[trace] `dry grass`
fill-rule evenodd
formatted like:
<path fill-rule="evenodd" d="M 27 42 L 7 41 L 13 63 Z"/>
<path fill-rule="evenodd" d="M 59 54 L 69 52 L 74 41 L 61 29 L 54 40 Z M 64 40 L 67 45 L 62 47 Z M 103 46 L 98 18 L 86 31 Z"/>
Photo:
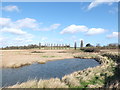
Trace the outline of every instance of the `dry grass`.
<path fill-rule="evenodd" d="M 107 77 L 110 77 L 114 75 L 114 69 L 113 71 L 114 67 L 118 66 L 117 65 L 116 61 L 115 63 L 113 59 L 110 59 L 106 57 L 100 56 L 102 55 L 98 55 L 94 57 L 96 58 L 95 59 L 99 61 L 100 63 L 101 61 L 101 65 L 96 67 L 84 69 L 85 70 L 75 72 L 69 75 L 63 77 L 63 81 L 68 85 L 71 87 L 84 88 L 88 87 L 89 88 L 97 88 L 104 87 L 104 83 Z M 110 54 L 112 53 L 106 53 L 106 56 L 110 56 L 108 57 L 112 56 L 114 59 L 119 56 L 118 54 L 114 53 Z M 118 81 L 114 86 L 114 87 L 118 87 L 119 83 L 120 84 Z M 76 85 L 76 83 L 78 80 L 80 84 Z"/>
<path fill-rule="evenodd" d="M 14 68 L 18 68 L 23 66 L 32 64 L 36 62 L 41 63 L 39 64 L 43 64 L 47 62 L 47 61 L 51 61 L 65 59 L 74 58 L 75 54 L 76 56 L 78 55 L 82 55 L 82 57 L 88 56 L 88 54 L 89 54 L 89 57 L 86 57 L 87 58 L 91 57 L 91 55 L 88 53 L 80 52 L 81 51 L 75 50 L 41 50 L 37 49 L 39 50 L 29 49 L 31 50 L 1 50 L 0 53 L 1 51 L 0 57 L 3 59 L 0 59 L 2 63 L 1 65 L 0 63 L 0 67 Z M 95 54 L 94 52 L 93 54 Z"/>
<path fill-rule="evenodd" d="M 112 58 L 115 58 L 116 56 L 117 55 L 118 59 L 119 57 L 120 56 L 116 54 L 112 53 L 113 54 L 109 53 L 106 53 L 106 55 L 106 56 L 105 56 L 98 55 L 96 56 L 95 54 L 94 58 L 100 62 L 101 62 L 101 65 L 96 67 L 84 69 L 85 70 L 75 72 L 69 75 L 64 76 L 62 79 L 62 82 L 61 80 L 57 78 L 53 79 L 54 78 L 47 80 L 38 80 L 40 81 L 34 80 L 23 83 L 14 85 L 15 86 L 10 86 L 10 88 L 22 88 L 20 87 L 25 88 L 65 88 L 72 87 L 83 88 L 81 87 L 85 88 L 87 87 L 90 88 L 99 88 L 104 86 L 104 84 L 106 77 L 110 77 L 114 75 L 114 73 L 112 69 L 114 69 L 115 66 L 116 68 L 117 63 L 113 61 L 115 60 L 111 59 L 107 58 L 109 57 L 105 57 L 108 56 L 112 56 Z M 120 83 L 118 82 L 117 81 L 116 86 L 113 85 L 113 87 L 117 87 Z M 80 55 L 84 53 L 82 53 L 77 53 L 77 55 Z"/>
<path fill-rule="evenodd" d="M 81 53 L 79 54 L 80 53 L 74 55 L 75 58 L 88 59 L 93 59 L 99 54 L 97 53 Z"/>
<path fill-rule="evenodd" d="M 73 54 L 69 52 L 72 50 L 38 50 L 40 49 L 36 50 L 32 49 L 34 50 L 1 50 L 0 58 L 3 58 L 1 59 L 0 59 L 2 63 L 1 65 L 0 63 L 0 67 L 6 67 L 11 68 L 9 67 L 14 68 L 15 68 L 27 65 L 29 65 L 36 62 L 40 63 L 44 63 L 48 61 L 58 60 L 63 59 L 73 58 Z M 45 52 L 43 53 L 30 53 L 35 51 L 36 52 Z M 58 53 L 60 52 L 62 52 L 64 53 Z M 63 52 L 67 52 L 68 53 L 65 53 Z"/>
<path fill-rule="evenodd" d="M 61 79 L 56 78 L 52 78 L 48 80 L 41 80 L 37 81 L 36 79 L 34 80 L 30 80 L 26 82 L 20 84 L 18 83 L 12 86 L 6 87 L 9 88 L 68 88 L 68 86 L 64 83 L 59 80 Z"/>
<path fill-rule="evenodd" d="M 68 86 L 64 83 L 59 80 L 61 79 L 55 78 L 56 79 L 52 78 L 48 80 L 39 80 L 38 84 L 38 88 L 68 88 Z"/>
<path fill-rule="evenodd" d="M 47 62 L 45 61 L 41 61 L 37 63 L 41 64 L 45 64 Z"/>
<path fill-rule="evenodd" d="M 30 80 L 26 82 L 20 84 L 18 83 L 12 86 L 7 87 L 9 88 L 37 88 L 38 86 L 37 87 L 38 81 L 36 80 Z"/>
<path fill-rule="evenodd" d="M 66 82 L 64 83 L 71 87 L 72 86 L 76 86 L 74 87 L 79 86 L 80 86 L 80 83 L 78 79 L 76 78 L 71 74 L 71 75 L 64 76 L 62 79 L 63 82 Z"/>

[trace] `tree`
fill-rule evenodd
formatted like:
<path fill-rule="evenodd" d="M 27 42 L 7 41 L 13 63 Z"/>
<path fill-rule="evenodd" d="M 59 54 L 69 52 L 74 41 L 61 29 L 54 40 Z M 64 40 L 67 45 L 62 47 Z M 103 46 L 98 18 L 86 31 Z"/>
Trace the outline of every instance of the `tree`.
<path fill-rule="evenodd" d="M 39 43 L 39 49 L 41 49 L 41 43 Z"/>
<path fill-rule="evenodd" d="M 80 46 L 82 49 L 83 45 L 83 40 L 81 40 L 81 46 Z"/>
<path fill-rule="evenodd" d="M 76 46 L 76 41 L 74 44 L 74 48 L 76 51 L 77 44 Z"/>
<path fill-rule="evenodd" d="M 97 47 L 101 47 L 99 43 L 95 46 Z"/>
<path fill-rule="evenodd" d="M 85 45 L 87 46 L 85 47 L 94 47 L 89 43 Z"/>

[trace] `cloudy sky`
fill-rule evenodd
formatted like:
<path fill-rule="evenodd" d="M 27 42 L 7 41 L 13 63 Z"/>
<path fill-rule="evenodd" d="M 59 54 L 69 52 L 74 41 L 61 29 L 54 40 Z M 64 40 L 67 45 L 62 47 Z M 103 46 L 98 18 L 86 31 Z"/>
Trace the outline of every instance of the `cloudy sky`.
<path fill-rule="evenodd" d="M 84 40 L 84 44 L 89 43 L 95 45 L 99 43 L 101 45 L 105 45 L 111 43 L 117 43 L 118 41 L 118 3 L 108 2 L 105 3 L 101 2 L 95 2 L 100 0 L 96 0 L 93 2 L 44 2 L 46 3 L 40 2 L 4 2 L 2 3 L 2 7 L 0 8 L 2 12 L 2 17 L 0 17 L 0 26 L 0 31 L 1 35 L 0 36 L 0 40 L 1 46 L 22 45 L 33 44 L 37 44 L 40 42 L 44 44 L 45 43 L 57 43 L 70 44 L 72 45 L 75 41 L 79 44 L 80 40 Z"/>

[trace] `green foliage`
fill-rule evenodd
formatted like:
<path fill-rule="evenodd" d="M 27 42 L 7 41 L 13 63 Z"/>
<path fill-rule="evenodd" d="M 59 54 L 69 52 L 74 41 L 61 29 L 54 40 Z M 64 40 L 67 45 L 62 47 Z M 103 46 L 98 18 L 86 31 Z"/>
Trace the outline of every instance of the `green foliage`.
<path fill-rule="evenodd" d="M 81 49 L 83 46 L 83 40 L 81 40 Z"/>
<path fill-rule="evenodd" d="M 30 53 L 44 53 L 46 52 L 37 51 L 33 51 Z"/>
<path fill-rule="evenodd" d="M 84 59 L 88 58 L 91 59 L 89 58 L 94 59 L 97 55 L 98 54 L 93 54 L 89 53 L 91 54 L 84 53 L 83 54 L 75 55 L 74 58 L 79 58 Z"/>
<path fill-rule="evenodd" d="M 89 43 L 85 45 L 87 46 L 85 47 L 94 47 Z"/>
<path fill-rule="evenodd" d="M 74 48 L 76 51 L 77 46 L 76 41 L 74 44 Z"/>
<path fill-rule="evenodd" d="M 100 50 L 100 49 L 92 47 L 89 47 L 85 48 L 80 49 L 85 52 L 99 52 Z"/>
<path fill-rule="evenodd" d="M 56 57 L 54 56 L 43 56 L 41 57 L 49 58 Z"/>

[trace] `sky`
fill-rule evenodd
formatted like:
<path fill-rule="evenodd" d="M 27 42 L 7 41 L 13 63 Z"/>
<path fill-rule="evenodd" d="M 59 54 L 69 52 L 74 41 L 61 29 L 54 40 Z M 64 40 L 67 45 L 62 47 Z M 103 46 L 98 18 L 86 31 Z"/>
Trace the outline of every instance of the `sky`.
<path fill-rule="evenodd" d="M 101 2 L 97 2 L 93 1 L 95 2 L 3 2 L 1 8 L 0 8 L 2 15 L 0 18 L 0 47 L 11 46 L 16 46 L 32 44 L 38 44 L 39 42 L 43 44 L 47 43 L 64 44 L 69 44 L 73 45 L 76 40 L 78 47 L 81 39 L 82 40 L 84 41 L 84 46 L 88 43 L 95 45 L 100 44 L 101 46 L 106 45 L 110 43 L 118 43 L 118 33 L 119 35 L 118 28 L 118 3 L 116 2 L 105 2 L 107 3 Z"/>

